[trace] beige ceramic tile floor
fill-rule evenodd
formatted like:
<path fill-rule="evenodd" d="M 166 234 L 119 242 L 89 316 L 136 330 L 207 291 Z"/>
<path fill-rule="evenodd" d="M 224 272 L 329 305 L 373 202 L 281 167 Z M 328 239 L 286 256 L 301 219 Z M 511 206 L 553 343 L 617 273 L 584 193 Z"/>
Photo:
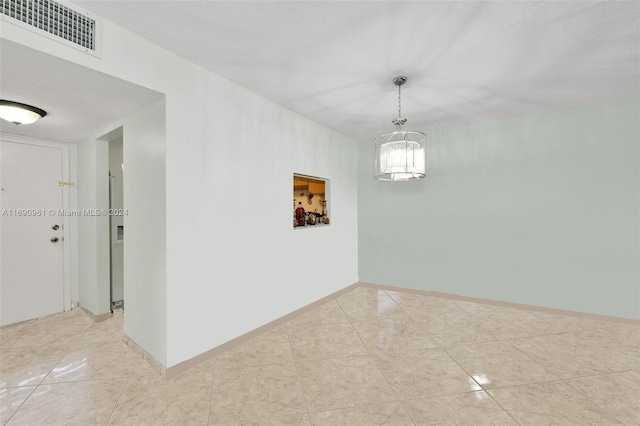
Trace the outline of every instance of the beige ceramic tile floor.
<path fill-rule="evenodd" d="M 118 311 L 106 321 L 94 323 L 80 309 L 0 329 L 0 424 L 17 425 L 379 425 L 640 425 L 640 327 L 459 301 L 429 296 L 359 287 L 171 380 L 164 380 L 122 342 L 123 313 Z"/>

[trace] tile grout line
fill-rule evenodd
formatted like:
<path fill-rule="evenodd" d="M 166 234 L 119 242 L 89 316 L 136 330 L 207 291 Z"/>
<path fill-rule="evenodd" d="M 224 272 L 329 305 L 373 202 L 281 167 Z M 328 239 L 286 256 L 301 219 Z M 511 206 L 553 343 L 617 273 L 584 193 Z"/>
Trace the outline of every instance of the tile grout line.
<path fill-rule="evenodd" d="M 334 322 L 330 322 L 318 324 L 311 324 L 296 326 L 290 326 L 285 324 L 286 326 L 287 331 L 291 330 L 292 331 L 298 329 L 303 329 L 320 326 L 329 325 L 344 324 L 347 322 L 343 321 L 338 321 Z"/>
<path fill-rule="evenodd" d="M 513 419 L 515 423 L 522 426 L 523 425 L 519 422 L 517 420 L 498 400 L 487 390 L 483 390 L 499 407 Z"/>
<path fill-rule="evenodd" d="M 507 338 L 500 338 L 493 340 L 481 341 L 477 341 L 454 344 L 442 344 L 437 341 L 416 319 L 416 315 L 413 315 L 407 311 L 398 304 L 393 297 L 389 295 L 390 298 L 399 306 L 402 311 L 406 313 L 413 322 L 426 334 L 433 340 L 437 347 L 443 349 L 448 347 L 452 347 L 461 345 L 472 344 L 486 343 L 497 342 L 507 340 Z M 490 330 L 494 332 L 499 333 L 497 331 L 487 325 L 483 323 L 479 320 L 470 312 L 465 309 L 461 306 L 457 304 L 455 300 L 452 301 L 461 308 L 466 314 L 470 315 L 472 320 L 481 325 L 486 327 Z M 433 315 L 446 315 L 446 313 L 438 313 L 436 314 L 430 314 Z M 394 292 L 401 293 L 399 290 Z M 415 295 L 419 297 L 422 295 Z"/>
<path fill-rule="evenodd" d="M 559 377 L 542 364 L 533 358 L 531 355 L 520 348 L 510 340 L 543 337 L 564 334 L 568 334 L 573 333 L 542 319 L 544 321 L 561 330 L 559 333 L 550 333 L 512 338 L 503 339 L 534 362 L 556 378 L 555 380 L 547 380 L 529 383 L 486 389 L 479 384 L 483 391 L 487 394 L 517 423 L 520 424 L 511 414 L 508 410 L 505 409 L 489 391 L 492 390 L 498 390 L 524 386 L 533 385 L 541 383 L 561 382 L 564 383 L 581 394 L 583 394 L 572 386 L 566 381 L 572 379 L 564 379 Z M 590 401 L 617 420 L 621 422 L 618 418 L 585 395 Z M 477 318 L 476 320 L 492 330 L 498 332 Z M 458 364 L 463 370 L 469 374 L 460 364 Z M 472 312 L 466 311 L 471 315 L 473 316 Z M 446 353 L 455 361 L 448 352 Z"/>
<path fill-rule="evenodd" d="M 414 316 L 407 311 L 389 294 L 389 290 L 384 290 L 388 297 L 395 302 L 397 306 L 410 318 L 412 322 L 416 324 L 419 329 L 423 332 L 436 344 L 436 348 L 432 349 L 439 349 L 446 353 L 449 356 L 445 349 L 445 346 L 441 345 L 436 339 L 416 321 L 415 322 Z M 413 422 L 417 425 L 416 421 L 413 418 L 409 412 L 406 408 L 402 401 L 399 401 Z M 454 395 L 458 393 L 448 394 L 438 395 L 437 397 L 443 396 Z M 400 291 L 396 293 L 401 293 Z M 475 382 L 473 378 L 471 379 Z"/>
<path fill-rule="evenodd" d="M 412 315 L 407 311 L 389 294 L 389 290 L 384 290 L 385 294 L 398 306 L 401 311 L 405 313 L 412 322 L 423 332 L 431 339 L 438 349 L 444 347 L 439 342 L 434 339 L 432 335 L 419 324 L 415 319 L 413 315 Z M 396 293 L 400 293 L 398 292 L 396 291 Z"/>
<path fill-rule="evenodd" d="M 112 418 L 114 413 L 123 394 L 128 384 L 131 377 L 128 377 L 125 382 L 117 398 L 106 422 L 105 421 L 105 426 L 107 426 Z"/>
<path fill-rule="evenodd" d="M 50 374 L 66 355 L 71 351 L 68 347 L 67 349 L 43 377 L 34 387 L 34 388 L 27 398 L 26 398 L 9 418 L 5 424 L 8 424 L 9 422 L 18 412 L 31 397 L 35 391 L 39 388 Z M 39 346 L 46 346 L 44 345 L 36 345 Z M 49 385 L 48 383 L 44 386 Z"/>
<path fill-rule="evenodd" d="M 458 346 L 471 345 L 485 344 L 508 341 L 508 338 L 488 341 L 471 342 L 455 345 L 441 345 L 425 330 L 414 320 L 414 316 L 405 310 L 387 293 L 387 294 L 411 319 L 414 323 L 438 345 L 437 348 L 430 348 L 433 349 L 440 349 L 460 367 L 481 389 L 479 390 L 473 390 L 466 392 L 460 392 L 450 393 L 428 397 L 429 398 L 433 398 L 475 392 L 482 391 L 488 394 L 487 389 L 483 388 L 481 384 L 476 381 L 448 352 L 445 348 L 449 348 Z M 493 331 L 497 332 L 497 331 L 475 318 L 472 313 L 460 306 L 465 312 L 473 317 L 473 320 L 483 325 Z M 498 404 L 516 423 L 520 425 L 507 410 L 498 403 Z M 515 386 L 509 386 L 503 388 L 513 387 Z M 401 291 L 397 291 L 395 292 L 402 293 Z"/>
<path fill-rule="evenodd" d="M 46 383 L 41 383 L 41 385 L 45 386 L 55 386 L 65 384 L 79 383 L 90 382 L 102 381 L 115 380 L 120 380 L 127 379 L 131 377 L 151 377 L 151 374 L 139 376 L 132 376 L 131 374 L 124 376 L 119 376 L 101 377 L 84 379 L 63 381 Z"/>
<path fill-rule="evenodd" d="M 469 377 L 480 387 L 479 391 L 483 392 L 491 398 L 507 415 L 513 419 L 516 424 L 521 425 L 521 423 L 517 421 L 509 411 L 504 407 L 489 393 L 489 389 L 485 389 L 462 365 L 450 355 L 446 349 L 442 349 L 452 361 L 462 369 L 465 373 Z M 477 390 L 473 392 L 479 392 Z"/>
<path fill-rule="evenodd" d="M 627 366 L 617 361 L 604 350 L 599 347 L 598 345 L 594 346 L 589 343 L 589 348 L 598 354 L 603 356 L 621 366 L 625 367 L 625 369 L 616 371 L 611 371 L 600 373 L 590 374 L 593 375 L 597 375 L 624 371 L 633 370 L 633 368 L 629 369 L 626 368 Z M 554 336 L 564 334 L 568 335 L 571 334 L 575 334 L 585 330 L 579 331 L 573 331 L 548 335 L 531 336 L 527 337 L 507 339 L 511 344 L 537 362 L 534 358 L 522 349 L 514 342 L 511 340 L 533 339 L 533 338 Z M 559 380 L 566 380 L 565 378 L 559 377 L 554 373 L 550 371 L 553 374 L 557 376 Z M 542 366 L 549 371 L 545 366 L 538 362 Z M 587 377 L 585 376 L 576 376 L 579 377 Z"/>
<path fill-rule="evenodd" d="M 632 372 L 638 372 L 640 375 L 640 370 L 635 369 L 631 368 L 632 369 L 628 369 L 617 371 L 602 372 L 598 373 L 584 375 L 571 377 L 567 378 L 559 378 L 559 380 L 566 380 L 564 381 L 573 380 L 594 377 L 611 374 L 625 373 Z"/>
<path fill-rule="evenodd" d="M 488 395 L 507 415 L 513 419 L 516 424 L 521 425 L 502 405 L 497 402 L 489 392 L 483 388 L 481 384 L 476 381 L 475 378 L 472 377 L 467 370 L 462 367 L 447 351 L 444 347 L 439 347 L 453 362 L 461 368 L 461 370 L 465 372 L 465 374 L 469 377 L 480 387 L 480 391 L 481 391 Z M 473 317 L 473 315 L 469 312 L 465 310 L 462 306 L 460 306 L 462 309 Z M 419 324 L 417 325 L 426 333 L 430 336 Z M 476 391 L 469 391 L 472 392 L 478 392 L 478 390 L 474 390 Z M 489 327 L 490 330 L 494 331 L 496 331 L 491 328 Z M 448 396 L 446 395 L 438 395 L 441 396 Z M 475 342 L 476 345 L 479 342 Z M 477 321 L 474 317 L 473 319 Z M 456 394 L 452 394 L 450 395 L 454 395 Z M 489 326 L 484 325 L 487 327 Z M 457 302 L 456 305 L 458 305 Z"/>
<path fill-rule="evenodd" d="M 107 426 L 112 417 L 119 402 L 128 384 L 131 377 L 132 377 L 133 371 L 132 371 L 126 379 L 120 392 L 115 402 L 107 420 L 104 425 Z M 124 322 L 122 325 L 122 333 L 124 336 Z M 139 377 L 143 377 L 145 376 L 141 376 Z"/>
<path fill-rule="evenodd" d="M 515 385 L 501 387 L 483 390 L 502 408 L 509 414 L 510 414 L 490 393 L 490 391 L 494 391 L 515 388 L 528 386 L 549 383 L 561 383 L 566 385 L 577 392 L 606 413 L 625 426 L 625 423 L 620 420 L 614 415 L 607 410 L 599 404 L 594 401 L 589 397 L 577 389 L 572 386 L 567 382 L 570 380 L 574 380 L 574 378 L 564 379 L 559 378 L 556 380 L 550 380 L 539 382 L 530 383 L 526 383 Z M 589 376 L 583 376 L 586 377 L 591 377 L 603 375 L 612 373 L 605 373 Z M 635 371 L 633 370 L 627 370 L 630 371 Z M 515 421 L 519 424 L 521 423 Z"/>
<path fill-rule="evenodd" d="M 552 371 L 540 362 L 535 359 L 532 355 L 526 352 L 513 343 L 510 339 L 505 340 L 513 347 L 518 351 L 528 357 L 533 362 L 541 367 L 547 372 L 558 379 L 561 380 L 561 378 L 559 377 Z"/>
<path fill-rule="evenodd" d="M 36 385 L 25 399 L 4 423 L 4 425 L 7 425 L 11 420 L 18 412 L 27 401 L 33 394 L 35 392 L 39 385 Z M 8 388 L 3 388 L 6 389 Z"/>
<path fill-rule="evenodd" d="M 459 306 L 469 314 L 472 318 L 475 321 L 492 331 L 496 333 L 501 335 L 505 335 L 505 333 L 497 330 L 492 327 L 481 319 L 477 318 L 474 312 L 469 311 L 465 309 L 463 305 L 456 303 Z M 521 338 L 532 337 L 536 337 L 539 335 L 534 335 L 536 336 L 524 336 Z M 509 336 L 503 339 L 508 341 Z M 548 333 L 551 334 L 559 334 L 557 333 Z M 527 312 L 529 311 L 523 310 L 523 312 Z M 498 308 L 502 308 L 500 307 L 495 307 Z M 558 328 L 559 330 L 559 327 L 555 327 Z"/>
<path fill-rule="evenodd" d="M 579 394 L 587 399 L 602 410 L 613 418 L 621 423 L 621 424 L 626 425 L 626 423 L 621 420 L 615 415 L 608 410 L 600 404 L 593 400 L 590 396 L 585 394 L 581 391 L 573 386 L 569 383 L 569 380 L 574 380 L 573 378 L 571 379 L 567 379 L 563 380 L 563 383 L 570 387 L 572 389 L 579 393 Z M 610 373 L 604 373 L 607 374 L 612 374 Z M 603 375 L 605 374 L 600 374 Z"/>
<path fill-rule="evenodd" d="M 362 339 L 356 328 L 354 327 L 353 323 L 347 314 L 340 302 L 336 299 L 338 305 L 347 319 L 351 327 L 358 337 L 361 343 L 373 361 L 380 373 L 391 390 L 396 398 L 397 401 L 401 406 L 413 424 L 417 426 L 415 421 L 406 408 L 400 399 L 397 393 L 383 372 L 382 369 L 371 352 Z M 404 311 L 397 303 L 393 298 L 389 296 L 385 290 L 382 290 L 387 297 L 394 302 L 394 304 L 400 308 L 404 313 Z"/>
<path fill-rule="evenodd" d="M 214 362 L 213 375 L 212 382 L 210 390 L 209 407 L 207 414 L 207 424 L 211 424 L 211 411 L 213 400 L 214 391 L 214 387 L 216 382 L 216 369 L 218 362 L 217 358 L 214 358 Z"/>
<path fill-rule="evenodd" d="M 556 332 L 546 332 L 539 334 L 524 335 L 513 337 L 506 337 L 494 341 L 508 341 L 513 344 L 510 340 L 515 340 L 522 339 L 542 337 L 560 335 L 573 333 L 583 331 L 605 329 L 609 327 L 601 327 L 593 329 L 574 331 L 568 331 L 550 322 L 543 318 L 539 318 L 543 321 L 560 330 Z M 465 309 L 463 305 L 457 304 L 477 322 L 497 333 L 504 335 L 505 333 L 500 332 L 476 317 L 474 312 Z M 505 308 L 506 309 L 513 309 L 519 312 L 525 312 L 529 313 L 536 312 L 531 310 L 512 308 Z M 474 303 L 482 305 L 482 303 L 472 302 L 470 303 Z M 503 308 L 505 307 L 495 306 L 497 308 Z M 493 305 L 485 305 L 489 307 Z"/>
<path fill-rule="evenodd" d="M 3 346 L 7 344 L 10 340 L 14 338 L 24 326 L 23 324 L 22 326 L 16 327 L 16 329 L 10 336 L 10 337 L 4 339 L 0 339 L 0 344 L 1 342 Z M 1 327 L 0 329 L 1 331 Z"/>
<path fill-rule="evenodd" d="M 309 422 L 311 425 L 311 419 L 310 415 L 306 396 L 303 388 L 300 374 L 298 366 L 298 362 L 293 349 L 289 332 L 289 329 L 286 324 L 284 328 L 290 348 L 294 366 L 296 370 L 297 379 L 299 388 L 302 395 L 305 406 L 306 415 Z"/>

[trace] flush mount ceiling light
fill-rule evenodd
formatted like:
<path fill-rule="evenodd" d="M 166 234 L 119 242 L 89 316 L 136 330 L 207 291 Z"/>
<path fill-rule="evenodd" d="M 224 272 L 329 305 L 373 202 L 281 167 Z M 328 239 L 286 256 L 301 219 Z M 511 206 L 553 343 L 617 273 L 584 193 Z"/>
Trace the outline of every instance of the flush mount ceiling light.
<path fill-rule="evenodd" d="M 376 150 L 375 169 L 374 179 L 388 181 L 405 181 L 419 179 L 425 177 L 425 146 L 426 134 L 419 132 L 402 130 L 402 126 L 406 123 L 407 119 L 401 116 L 401 86 L 406 83 L 408 77 L 402 76 L 393 78 L 393 83 L 398 86 L 398 118 L 391 121 L 396 125 L 396 131 L 378 136 L 374 141 Z"/>
<path fill-rule="evenodd" d="M 45 111 L 39 108 L 16 102 L 5 100 L 0 100 L 0 118 L 13 123 L 17 125 L 22 124 L 30 124 L 35 122 L 47 114 Z"/>

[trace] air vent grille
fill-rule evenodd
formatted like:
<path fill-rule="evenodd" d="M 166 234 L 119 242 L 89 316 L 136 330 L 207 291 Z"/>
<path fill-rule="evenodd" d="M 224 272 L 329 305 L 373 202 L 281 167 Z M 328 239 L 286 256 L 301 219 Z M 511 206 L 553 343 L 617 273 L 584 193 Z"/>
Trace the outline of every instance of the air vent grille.
<path fill-rule="evenodd" d="M 1 0 L 0 13 L 27 26 L 31 29 L 36 29 L 65 40 L 85 50 L 96 51 L 96 20 L 91 18 L 85 13 L 81 13 L 57 2 L 50 0 Z"/>

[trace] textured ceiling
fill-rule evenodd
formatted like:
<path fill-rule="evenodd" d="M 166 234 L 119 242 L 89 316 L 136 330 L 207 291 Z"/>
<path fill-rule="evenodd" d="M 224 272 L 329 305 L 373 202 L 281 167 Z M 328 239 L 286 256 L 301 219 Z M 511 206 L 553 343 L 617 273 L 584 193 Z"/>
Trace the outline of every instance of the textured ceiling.
<path fill-rule="evenodd" d="M 0 38 L 1 65 L 0 80 L 0 98 L 34 105 L 47 111 L 47 116 L 32 125 L 17 125 L 0 119 L 0 131 L 13 134 L 74 143 L 80 142 L 130 114 L 155 99 L 161 94 L 40 52 Z"/>
<path fill-rule="evenodd" d="M 403 115 L 409 119 L 406 128 L 419 130 L 506 118 L 574 107 L 612 99 L 640 96 L 640 1 L 554 2 L 299 1 L 77 1 L 72 2 L 93 12 L 290 109 L 358 140 L 369 141 L 377 134 L 392 130 L 391 119 L 397 115 L 397 88 L 390 82 L 395 75 L 406 74 L 410 79 L 403 89 Z M 2 40 L 0 91 L 2 97 L 35 104 L 53 113 L 36 125 L 8 129 L 5 121 L 0 130 L 74 142 L 141 106 L 159 94 Z"/>
<path fill-rule="evenodd" d="M 106 1 L 92 0 L 74 2 L 214 72 L 309 118 L 357 139 L 369 140 L 377 134 L 392 129 L 391 119 L 397 114 L 397 88 L 390 82 L 395 75 L 405 74 L 410 79 L 403 89 L 403 115 L 409 119 L 407 128 L 426 129 L 435 126 L 448 126 L 574 107 L 604 100 L 640 95 L 640 1 L 572 2 L 507 2 L 263 1 Z"/>

